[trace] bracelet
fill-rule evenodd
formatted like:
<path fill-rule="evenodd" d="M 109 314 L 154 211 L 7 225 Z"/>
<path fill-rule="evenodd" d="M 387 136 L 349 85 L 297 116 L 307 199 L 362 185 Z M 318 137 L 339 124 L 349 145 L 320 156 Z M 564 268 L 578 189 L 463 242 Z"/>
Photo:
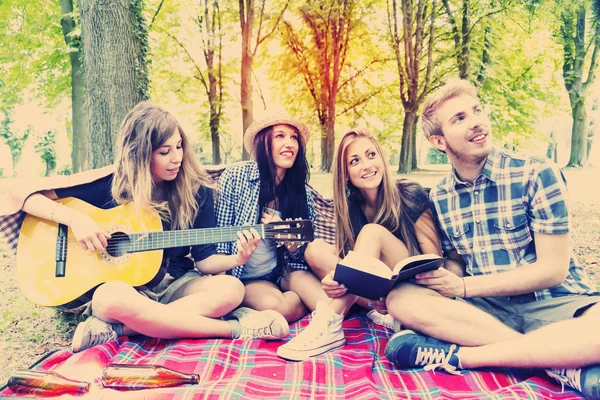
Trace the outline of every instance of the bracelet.
<path fill-rule="evenodd" d="M 61 204 L 59 203 L 55 203 L 50 214 L 50 220 L 54 222 L 57 222 L 54 217 L 55 213 L 57 209 Z"/>
<path fill-rule="evenodd" d="M 464 278 L 465 277 L 461 277 L 463 284 L 463 299 L 466 299 L 466 284 Z"/>

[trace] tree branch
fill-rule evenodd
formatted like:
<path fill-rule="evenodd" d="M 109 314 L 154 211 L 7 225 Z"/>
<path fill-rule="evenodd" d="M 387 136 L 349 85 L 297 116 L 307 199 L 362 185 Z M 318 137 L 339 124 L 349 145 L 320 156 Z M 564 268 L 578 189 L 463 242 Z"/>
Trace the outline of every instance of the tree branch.
<path fill-rule="evenodd" d="M 161 1 L 152 18 L 150 23 L 148 27 L 148 31 L 151 31 L 153 24 L 155 21 L 158 15 L 161 10 L 164 3 L 164 0 L 161 0 Z"/>
<path fill-rule="evenodd" d="M 201 82 L 205 89 L 208 94 L 209 90 L 201 69 L 196 62 L 187 49 L 175 36 L 161 28 L 158 29 L 172 39 L 181 47 L 192 63 L 194 67 L 194 68 L 197 72 L 198 78 Z"/>

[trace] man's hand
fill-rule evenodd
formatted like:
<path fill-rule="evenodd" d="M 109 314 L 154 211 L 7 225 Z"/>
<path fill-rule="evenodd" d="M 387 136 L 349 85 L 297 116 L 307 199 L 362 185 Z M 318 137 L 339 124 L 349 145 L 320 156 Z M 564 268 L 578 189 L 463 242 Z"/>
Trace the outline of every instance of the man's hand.
<path fill-rule="evenodd" d="M 415 283 L 436 291 L 446 297 L 463 297 L 464 293 L 464 284 L 462 278 L 442 267 L 438 269 L 415 275 L 416 280 Z"/>
<path fill-rule="evenodd" d="M 340 297 L 347 293 L 347 288 L 342 284 L 339 283 L 333 279 L 334 271 L 332 271 L 322 279 L 321 284 L 322 282 L 322 288 L 328 297 L 333 298 Z"/>
<path fill-rule="evenodd" d="M 249 230 L 244 230 L 237 233 L 238 237 L 237 244 L 238 252 L 236 256 L 235 261 L 238 265 L 242 265 L 246 263 L 249 259 L 258 246 L 260 242 L 260 236 L 258 232 L 253 228 Z"/>

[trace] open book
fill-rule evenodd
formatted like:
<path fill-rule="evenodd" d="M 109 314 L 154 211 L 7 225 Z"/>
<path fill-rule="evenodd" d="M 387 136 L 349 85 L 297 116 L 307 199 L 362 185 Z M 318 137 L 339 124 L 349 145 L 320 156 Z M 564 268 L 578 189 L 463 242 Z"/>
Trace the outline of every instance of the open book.
<path fill-rule="evenodd" d="M 375 300 L 386 296 L 396 283 L 407 280 L 422 272 L 438 269 L 446 259 L 434 254 L 424 254 L 409 257 L 397 263 L 393 270 L 380 260 L 369 255 L 353 251 L 350 251 L 337 265 L 334 276 L 334 280 L 345 285 L 348 289 L 348 292 L 363 297 Z"/>

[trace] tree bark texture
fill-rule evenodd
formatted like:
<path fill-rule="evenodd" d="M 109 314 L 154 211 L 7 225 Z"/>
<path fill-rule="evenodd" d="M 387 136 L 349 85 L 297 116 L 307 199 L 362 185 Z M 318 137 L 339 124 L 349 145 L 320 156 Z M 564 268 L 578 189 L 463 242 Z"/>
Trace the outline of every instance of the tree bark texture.
<path fill-rule="evenodd" d="M 60 0 L 62 18 L 61 23 L 64 39 L 68 48 L 71 67 L 71 85 L 72 107 L 72 149 L 71 156 L 73 173 L 79 172 L 88 169 L 88 125 L 87 116 L 85 112 L 85 85 L 84 76 L 81 59 L 80 44 L 78 39 L 72 35 L 76 28 L 76 23 L 73 13 L 73 0 Z"/>
<path fill-rule="evenodd" d="M 246 129 L 253 123 L 253 102 L 252 95 L 253 91 L 252 76 L 253 55 L 251 49 L 252 35 L 254 27 L 254 0 L 239 0 L 240 21 L 242 36 L 241 80 L 240 94 L 241 98 L 242 116 L 242 122 L 243 126 L 242 133 L 242 139 Z M 250 155 L 242 144 L 242 160 L 248 160 Z"/>
<path fill-rule="evenodd" d="M 587 113 L 585 107 L 585 103 L 582 98 L 580 101 L 576 101 L 571 105 L 572 111 L 573 123 L 572 130 L 571 145 L 570 158 L 568 164 L 570 166 L 584 166 L 587 162 L 587 136 L 586 125 Z"/>
<path fill-rule="evenodd" d="M 573 11 L 565 11 L 560 15 L 561 25 L 559 31 L 563 46 L 563 76 L 565 87 L 569 95 L 573 121 L 570 157 L 567 166 L 572 167 L 585 166 L 587 162 L 586 97 L 590 87 L 595 80 L 597 65 L 597 58 L 600 45 L 600 24 L 594 23 L 590 38 L 590 42 L 586 43 L 585 39 L 588 32 L 586 27 L 587 15 L 587 4 L 583 2 Z M 590 63 L 587 72 L 587 79 L 584 80 L 586 62 L 588 51 L 591 51 Z"/>
<path fill-rule="evenodd" d="M 413 154 L 411 150 L 413 146 L 415 124 L 417 118 L 416 111 L 406 110 L 405 113 L 403 125 L 403 130 L 398 172 L 402 174 L 406 174 L 411 172 L 413 163 Z"/>
<path fill-rule="evenodd" d="M 431 86 L 431 77 L 434 66 L 433 62 L 435 23 L 437 15 L 435 0 L 430 3 L 423 0 L 409 0 L 401 1 L 399 5 L 396 0 L 389 0 L 388 5 L 388 22 L 389 36 L 396 60 L 397 71 L 399 78 L 399 93 L 405 112 L 400 150 L 398 173 L 408 173 L 417 167 L 416 130 L 417 112 Z M 421 66 L 423 61 L 426 66 Z"/>
<path fill-rule="evenodd" d="M 216 0 L 204 0 L 204 13 L 203 18 L 199 16 L 198 23 L 202 37 L 204 59 L 207 67 L 208 87 L 205 86 L 210 107 L 210 119 L 209 123 L 211 136 L 213 160 L 213 164 L 217 165 L 221 163 L 220 146 L 220 125 L 222 114 L 223 95 L 222 86 L 222 30 L 220 9 Z"/>
<path fill-rule="evenodd" d="M 87 90 L 86 107 L 88 111 L 89 131 L 89 168 L 98 168 L 114 162 L 114 143 L 122 120 L 134 105 L 148 98 L 148 76 L 146 64 L 146 54 L 148 46 L 146 24 L 141 12 L 141 0 L 79 0 L 82 36 L 82 46 L 84 65 L 84 74 Z"/>

